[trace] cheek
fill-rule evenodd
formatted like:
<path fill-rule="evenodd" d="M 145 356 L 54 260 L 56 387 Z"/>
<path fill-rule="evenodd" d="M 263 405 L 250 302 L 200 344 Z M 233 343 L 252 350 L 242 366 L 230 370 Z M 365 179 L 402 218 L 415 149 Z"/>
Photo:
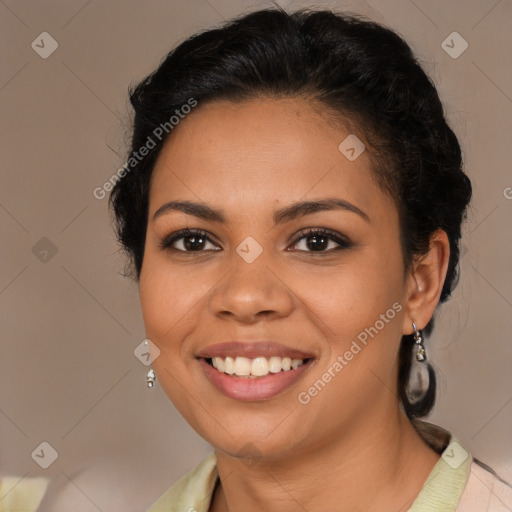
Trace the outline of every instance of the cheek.
<path fill-rule="evenodd" d="M 305 384 L 301 398 L 312 400 L 307 409 L 322 414 L 335 410 L 339 416 L 333 422 L 348 421 L 356 411 L 373 403 L 377 396 L 394 388 L 395 377 L 394 373 L 401 332 L 402 300 L 402 268 L 399 254 L 385 258 L 366 254 L 357 261 L 343 268 L 332 269 L 329 276 L 311 278 L 302 289 L 303 297 L 308 297 L 307 304 L 316 318 L 315 323 L 322 331 L 325 358 L 319 366 L 318 373 Z M 324 387 L 317 379 L 330 383 Z M 326 421 L 325 428 L 329 429 L 330 421 Z"/>
<path fill-rule="evenodd" d="M 164 280 L 158 271 L 150 256 L 146 253 L 141 272 L 139 283 L 139 299 L 147 336 L 151 338 L 154 337 L 154 341 L 162 335 L 164 331 L 164 315 L 161 313 L 169 308 L 169 295 L 163 291 L 167 289 L 167 285 L 163 282 Z"/>
<path fill-rule="evenodd" d="M 190 299 L 190 291 L 182 290 L 182 280 L 171 269 L 167 268 L 163 259 L 148 252 L 145 257 L 139 281 L 139 298 L 147 336 L 155 342 L 162 351 L 165 339 L 173 333 L 173 327 L 183 315 L 182 310 Z"/>
<path fill-rule="evenodd" d="M 171 265 L 165 255 L 154 252 L 147 254 L 142 269 L 139 284 L 139 298 L 147 337 L 153 341 L 165 355 L 172 353 L 181 357 L 180 352 L 189 334 L 198 327 L 198 315 L 205 308 L 206 301 L 215 280 L 208 280 L 204 272 L 191 265 Z"/>
<path fill-rule="evenodd" d="M 314 307 L 317 314 L 330 325 L 335 333 L 352 333 L 374 323 L 396 300 L 401 300 L 402 280 L 402 269 L 398 258 L 389 256 L 385 258 L 380 257 L 377 252 L 373 256 L 368 250 L 366 254 L 361 253 L 360 257 L 354 258 L 348 265 L 333 268 L 328 272 L 323 271 L 321 275 L 312 275 L 301 287 L 303 296 L 308 298 L 308 303 Z"/>
<path fill-rule="evenodd" d="M 314 299 L 321 322 L 329 327 L 326 336 L 328 343 L 326 366 L 329 368 L 341 355 L 343 370 L 334 373 L 344 376 L 337 379 L 331 390 L 332 394 L 325 394 L 324 398 L 337 402 L 350 401 L 354 398 L 353 389 L 359 389 L 358 399 L 362 400 L 364 394 L 368 400 L 372 400 L 372 393 L 378 392 L 384 381 L 391 389 L 394 381 L 394 370 L 402 327 L 403 295 L 403 271 L 400 252 L 389 249 L 389 251 L 370 250 L 345 268 L 341 268 L 332 273 L 330 279 L 322 286 L 313 280 L 310 284 L 309 296 Z"/>
<path fill-rule="evenodd" d="M 191 402 L 187 393 L 182 392 L 189 375 L 181 357 L 183 339 L 186 335 L 187 321 L 194 304 L 194 295 L 195 286 L 188 279 L 182 279 L 177 271 L 172 269 L 157 255 L 146 253 L 139 281 L 139 296 L 146 335 L 160 350 L 159 356 L 154 360 L 152 365 L 156 372 L 159 384 L 172 402 L 189 422 L 193 420 Z"/>

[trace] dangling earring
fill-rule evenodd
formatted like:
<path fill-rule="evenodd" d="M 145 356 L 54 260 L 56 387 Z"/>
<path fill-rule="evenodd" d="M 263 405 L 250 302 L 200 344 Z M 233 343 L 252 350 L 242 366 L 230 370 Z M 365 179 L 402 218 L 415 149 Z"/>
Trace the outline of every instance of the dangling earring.
<path fill-rule="evenodd" d="M 423 339 L 421 333 L 417 328 L 416 324 L 413 322 L 412 324 L 415 332 L 414 335 L 414 339 L 417 346 L 416 357 L 418 361 L 422 362 L 426 360 L 426 354 L 425 349 L 423 345 Z"/>
<path fill-rule="evenodd" d="M 148 389 L 149 388 L 153 388 L 155 384 L 156 380 L 156 375 L 153 369 L 150 369 L 147 373 L 147 378 L 146 380 Z"/>

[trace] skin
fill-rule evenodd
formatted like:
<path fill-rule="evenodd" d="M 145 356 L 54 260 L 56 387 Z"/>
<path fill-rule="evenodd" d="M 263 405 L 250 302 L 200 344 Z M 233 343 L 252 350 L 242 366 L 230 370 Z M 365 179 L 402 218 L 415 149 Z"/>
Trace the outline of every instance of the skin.
<path fill-rule="evenodd" d="M 317 510 L 397 512 L 409 508 L 439 457 L 415 431 L 400 408 L 396 389 L 398 352 L 401 335 L 413 333 L 412 320 L 420 330 L 428 323 L 439 300 L 448 265 L 449 245 L 444 230 L 433 233 L 429 252 L 405 272 L 399 239 L 397 204 L 374 181 L 367 150 L 351 162 L 337 148 L 349 133 L 326 116 L 324 108 L 299 98 L 258 98 L 241 103 L 217 102 L 200 105 L 174 129 L 157 161 L 151 181 L 148 228 L 139 290 L 146 334 L 162 352 L 153 364 L 160 385 L 189 424 L 215 448 L 221 484 L 215 490 L 210 511 Z M 268 400 L 243 402 L 220 394 L 206 378 L 194 355 L 209 344 L 238 339 L 271 339 L 315 354 L 315 363 L 290 389 Z M 296 396 L 317 381 L 349 347 L 358 334 L 374 324 L 397 301 L 404 307 L 308 404 L 300 404 Z M 369 222 L 354 212 L 338 209 L 312 213 L 274 227 L 272 213 L 294 202 L 337 196 L 366 212 Z M 197 201 L 225 211 L 226 225 L 176 211 L 169 212 L 153 220 L 154 212 L 171 199 Z M 186 239 L 176 240 L 173 251 L 158 246 L 167 235 L 185 228 L 205 230 L 214 239 L 195 251 L 184 252 Z M 354 245 L 335 251 L 335 240 L 320 248 L 308 237 L 295 240 L 299 229 L 325 227 L 347 237 Z M 247 236 L 253 237 L 264 250 L 254 262 L 248 264 L 235 250 Z"/>

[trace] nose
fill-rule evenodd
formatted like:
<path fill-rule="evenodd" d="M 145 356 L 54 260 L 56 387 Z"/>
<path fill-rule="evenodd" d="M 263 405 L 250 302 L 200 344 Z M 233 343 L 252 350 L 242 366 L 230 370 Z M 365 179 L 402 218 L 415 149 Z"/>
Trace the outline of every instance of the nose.
<path fill-rule="evenodd" d="M 209 305 L 212 312 L 217 316 L 234 320 L 240 323 L 251 324 L 259 321 L 280 318 L 290 315 L 294 307 L 293 294 L 280 272 L 271 266 L 268 258 L 264 257 L 264 253 L 251 263 L 248 263 L 237 254 L 234 254 L 229 271 L 214 289 L 211 295 Z"/>

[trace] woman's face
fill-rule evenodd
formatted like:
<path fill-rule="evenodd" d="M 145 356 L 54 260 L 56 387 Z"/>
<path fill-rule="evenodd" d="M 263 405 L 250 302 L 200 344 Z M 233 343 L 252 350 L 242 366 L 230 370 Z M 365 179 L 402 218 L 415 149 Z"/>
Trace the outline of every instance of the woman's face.
<path fill-rule="evenodd" d="M 318 447 L 356 428 L 367 428 L 382 411 L 396 411 L 396 364 L 403 327 L 406 294 L 397 209 L 393 201 L 374 183 L 367 151 L 360 152 L 353 138 L 338 146 L 351 134 L 335 126 L 302 99 L 255 99 L 241 103 L 218 102 L 200 105 L 175 128 L 159 156 L 151 181 L 147 235 L 140 281 L 140 299 L 147 336 L 161 351 L 153 364 L 160 385 L 191 426 L 214 447 L 233 455 L 279 457 Z M 292 208 L 296 204 L 337 199 L 343 206 Z M 197 204 L 196 213 L 179 206 L 160 209 L 171 201 Z M 257 378 L 230 375 L 235 361 L 236 373 L 271 373 Z M 225 371 L 211 367 L 208 357 L 219 357 Z M 288 370 L 288 358 L 305 360 L 300 367 Z M 187 228 L 193 232 L 171 241 L 172 234 Z M 329 232 L 314 235 L 300 231 L 320 228 Z"/>

